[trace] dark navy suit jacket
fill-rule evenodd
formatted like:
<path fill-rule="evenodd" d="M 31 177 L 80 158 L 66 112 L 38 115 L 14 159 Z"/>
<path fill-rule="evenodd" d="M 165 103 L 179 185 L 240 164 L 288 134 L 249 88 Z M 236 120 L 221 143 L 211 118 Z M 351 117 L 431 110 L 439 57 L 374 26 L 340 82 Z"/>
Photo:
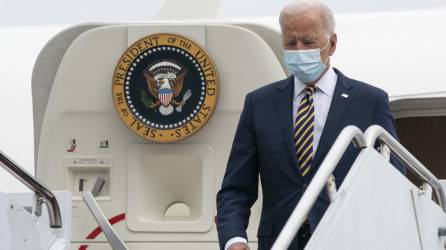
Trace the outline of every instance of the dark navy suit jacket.
<path fill-rule="evenodd" d="M 294 89 L 294 78 L 290 77 L 260 88 L 250 93 L 246 97 L 244 107 L 240 118 L 221 189 L 217 195 L 217 226 L 220 245 L 222 249 L 229 239 L 236 236 L 247 238 L 246 231 L 249 222 L 250 208 L 258 197 L 258 181 L 260 177 L 263 193 L 263 200 L 261 218 L 257 234 L 259 243 L 259 249 L 267 249 L 271 247 L 322 161 L 342 129 L 348 125 L 355 125 L 363 131 L 373 124 L 378 124 L 396 137 L 394 121 L 389 108 L 388 95 L 382 90 L 362 82 L 351 79 L 345 76 L 339 71 L 335 69 L 338 78 L 328 115 L 314 159 L 311 172 L 304 178 L 298 173 L 298 165 L 293 144 L 292 104 Z M 334 173 L 338 188 L 342 182 L 359 152 L 356 148 L 350 146 L 340 161 Z M 327 196 L 324 192 L 319 198 L 308 216 L 310 227 L 314 230 L 329 204 Z M 289 249 L 296 249 L 298 243 L 295 239 Z M 404 173 L 404 167 L 399 164 L 394 164 Z M 348 99 L 341 95 L 346 94 Z"/>

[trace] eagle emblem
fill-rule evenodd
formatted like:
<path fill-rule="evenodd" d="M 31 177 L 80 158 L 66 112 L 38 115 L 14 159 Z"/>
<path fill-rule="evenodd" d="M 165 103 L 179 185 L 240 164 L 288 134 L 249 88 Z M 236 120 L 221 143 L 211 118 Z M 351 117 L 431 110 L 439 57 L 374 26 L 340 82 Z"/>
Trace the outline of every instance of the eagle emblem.
<path fill-rule="evenodd" d="M 174 107 L 177 112 L 181 112 L 183 107 L 192 95 L 191 89 L 187 90 L 180 100 L 177 99 L 182 91 L 184 79 L 187 73 L 187 69 L 182 67 L 177 63 L 170 61 L 161 61 L 148 66 L 143 72 L 143 75 L 147 84 L 148 90 L 155 100 L 150 106 L 150 108 L 156 111 L 158 110 L 162 115 L 167 116 L 171 115 L 174 111 Z"/>
<path fill-rule="evenodd" d="M 220 86 L 217 70 L 213 60 L 203 47 L 187 37 L 181 35 L 169 33 L 159 33 L 148 35 L 133 43 L 120 58 L 114 73 L 112 85 L 113 103 L 120 118 L 129 129 L 142 138 L 155 142 L 175 142 L 188 137 L 200 130 L 209 120 L 216 109 Z"/>

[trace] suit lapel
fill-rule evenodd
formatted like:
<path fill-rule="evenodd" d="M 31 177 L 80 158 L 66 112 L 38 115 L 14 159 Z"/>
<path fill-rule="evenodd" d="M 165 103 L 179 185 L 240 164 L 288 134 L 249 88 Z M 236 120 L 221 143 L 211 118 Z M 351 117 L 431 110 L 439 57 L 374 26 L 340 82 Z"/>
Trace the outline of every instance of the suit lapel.
<path fill-rule="evenodd" d="M 297 168 L 298 164 L 296 159 L 294 146 L 293 141 L 293 127 L 292 114 L 293 110 L 292 106 L 293 104 L 294 84 L 294 80 L 292 76 L 283 81 L 278 87 L 278 94 L 275 96 L 274 101 L 277 116 L 285 142 L 289 155 L 293 164 Z"/>
<path fill-rule="evenodd" d="M 313 165 L 318 166 L 320 159 L 325 155 L 329 148 L 333 143 L 339 134 L 342 128 L 340 126 L 342 122 L 346 112 L 350 106 L 355 96 L 354 97 L 353 85 L 351 85 L 350 80 L 346 77 L 340 72 L 336 69 L 334 69 L 337 75 L 337 81 L 335 89 L 330 107 L 325 125 L 316 152 Z"/>

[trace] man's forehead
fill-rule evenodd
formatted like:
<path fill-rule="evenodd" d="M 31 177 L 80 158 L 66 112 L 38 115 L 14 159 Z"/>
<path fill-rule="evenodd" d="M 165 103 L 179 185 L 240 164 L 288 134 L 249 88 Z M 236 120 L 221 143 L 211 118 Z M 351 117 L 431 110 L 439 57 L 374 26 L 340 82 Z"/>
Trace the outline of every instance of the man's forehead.
<path fill-rule="evenodd" d="M 321 21 L 315 18 L 309 18 L 302 17 L 298 18 L 291 18 L 284 22 L 282 26 L 281 25 L 282 33 L 295 33 L 294 35 L 300 34 L 298 35 L 313 36 L 317 36 L 324 31 L 324 26 L 323 26 Z"/>
<path fill-rule="evenodd" d="M 301 25 L 310 26 L 319 25 L 324 22 L 321 13 L 319 12 L 313 11 L 309 11 L 311 12 L 292 12 L 284 15 L 283 18 L 283 24 L 287 26 L 292 25 L 300 24 Z"/>

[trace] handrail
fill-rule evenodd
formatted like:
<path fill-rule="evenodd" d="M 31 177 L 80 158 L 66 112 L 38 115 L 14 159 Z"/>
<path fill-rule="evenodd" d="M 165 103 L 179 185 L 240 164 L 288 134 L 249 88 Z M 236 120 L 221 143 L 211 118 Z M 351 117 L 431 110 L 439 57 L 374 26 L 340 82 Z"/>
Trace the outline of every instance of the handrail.
<path fill-rule="evenodd" d="M 95 219 L 108 241 L 113 250 L 127 250 L 129 249 L 124 242 L 118 235 L 113 228 L 107 219 L 90 191 L 84 193 L 83 197 L 82 197 L 91 213 Z"/>
<path fill-rule="evenodd" d="M 4 168 L 17 179 L 29 188 L 34 192 L 36 197 L 36 201 L 35 214 L 40 217 L 42 209 L 42 204 L 45 203 L 47 208 L 51 228 L 61 228 L 62 224 L 60 211 L 58 203 L 54 194 L 47 188 L 20 166 L 8 157 L 0 150 L 0 165 Z"/>
<path fill-rule="evenodd" d="M 292 213 L 271 249 L 274 250 L 284 250 L 288 248 L 305 219 L 318 197 L 341 158 L 352 141 L 356 147 L 363 148 L 366 146 L 365 137 L 360 129 L 354 126 L 346 126 L 341 132 L 311 181 L 307 189 L 296 206 Z"/>
<path fill-rule="evenodd" d="M 381 143 L 385 144 L 395 155 L 421 179 L 425 181 L 433 188 L 434 192 L 438 199 L 439 204 L 445 213 L 446 211 L 446 199 L 445 192 L 441 184 L 437 178 L 420 162 L 406 149 L 390 134 L 383 128 L 377 125 L 373 125 L 367 129 L 365 133 L 366 142 L 368 147 L 373 147 L 377 140 Z"/>

